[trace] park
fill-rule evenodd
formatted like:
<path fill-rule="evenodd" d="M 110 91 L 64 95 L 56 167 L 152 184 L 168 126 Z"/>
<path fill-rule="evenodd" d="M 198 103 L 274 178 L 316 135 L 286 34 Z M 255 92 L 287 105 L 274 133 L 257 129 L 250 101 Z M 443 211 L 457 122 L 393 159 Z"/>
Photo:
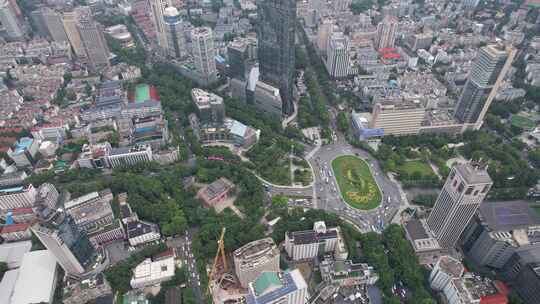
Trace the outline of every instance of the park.
<path fill-rule="evenodd" d="M 366 210 L 376 208 L 380 204 L 382 196 L 378 186 L 372 175 L 367 163 L 357 157 L 350 155 L 340 156 L 332 160 L 332 166 L 339 188 L 341 195 L 347 204 L 354 208 Z"/>

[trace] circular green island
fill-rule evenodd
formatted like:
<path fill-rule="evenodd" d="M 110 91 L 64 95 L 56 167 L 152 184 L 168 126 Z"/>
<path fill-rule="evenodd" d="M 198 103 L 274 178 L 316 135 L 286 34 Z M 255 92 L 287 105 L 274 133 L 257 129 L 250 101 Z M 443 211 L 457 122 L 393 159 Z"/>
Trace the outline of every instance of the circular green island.
<path fill-rule="evenodd" d="M 375 208 L 380 204 L 382 196 L 378 186 L 377 185 L 366 162 L 354 156 L 347 155 L 345 156 L 339 156 L 332 161 L 332 168 L 336 178 L 342 198 L 352 207 L 359 209 L 367 210 Z"/>

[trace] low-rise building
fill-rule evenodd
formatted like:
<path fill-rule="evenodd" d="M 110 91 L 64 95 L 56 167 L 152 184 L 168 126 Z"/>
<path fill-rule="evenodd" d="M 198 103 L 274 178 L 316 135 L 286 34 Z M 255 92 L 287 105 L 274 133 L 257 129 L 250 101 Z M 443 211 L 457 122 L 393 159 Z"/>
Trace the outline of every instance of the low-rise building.
<path fill-rule="evenodd" d="M 409 101 L 401 99 L 393 99 L 384 99 L 377 102 L 373 108 L 372 119 L 370 128 L 375 129 L 383 129 L 385 135 L 403 135 L 418 134 L 425 115 L 425 109 L 419 101 Z"/>
<path fill-rule="evenodd" d="M 144 162 L 149 162 L 153 160 L 153 156 L 151 147 L 147 145 L 139 145 L 135 146 L 122 148 L 115 148 L 111 149 L 108 155 L 105 156 L 111 168 L 115 168 L 129 166 L 139 163 Z"/>
<path fill-rule="evenodd" d="M 222 177 L 217 180 L 199 190 L 196 197 L 201 200 L 206 207 L 210 208 L 215 207 L 222 202 L 229 198 L 229 194 L 234 188 L 234 184 L 226 178 Z"/>
<path fill-rule="evenodd" d="M 22 259 L 26 253 L 30 251 L 32 247 L 32 241 L 21 241 L 17 242 L 6 243 L 0 244 L 0 262 L 6 263 L 8 269 L 12 269 L 19 268 L 22 262 Z"/>
<path fill-rule="evenodd" d="M 271 238 L 266 238 L 258 240 L 249 243 L 234 251 L 234 261 L 236 276 L 238 277 L 240 284 L 243 288 L 247 288 L 249 283 L 253 282 L 261 273 L 266 271 L 275 272 L 279 271 L 280 259 L 280 255 L 279 250 Z"/>
<path fill-rule="evenodd" d="M 374 268 L 364 263 L 354 263 L 350 260 L 336 260 L 330 257 L 326 257 L 319 266 L 323 280 L 329 283 L 341 286 L 374 285 L 379 278 L 378 274 L 374 271 Z"/>
<path fill-rule="evenodd" d="M 114 220 L 114 215 L 110 203 L 114 197 L 109 189 L 98 192 L 92 192 L 77 198 L 69 201 L 64 204 L 65 211 L 72 217 L 79 228 L 89 233 L 101 229 L 101 228 L 112 224 Z"/>
<path fill-rule="evenodd" d="M 1 290 L 0 293 L 8 296 L 8 301 L 3 303 L 17 304 L 36 303 L 41 303 L 52 304 L 56 286 L 58 266 L 55 257 L 49 250 L 40 250 L 25 253 L 20 268 L 16 270 L 18 274 L 15 279 L 16 280 L 12 290 Z"/>
<path fill-rule="evenodd" d="M 20 186 L 0 189 L 0 210 L 6 210 L 24 207 L 32 207 L 36 201 L 37 194 L 37 190 L 30 184 L 27 186 Z"/>
<path fill-rule="evenodd" d="M 290 258 L 295 261 L 302 260 L 312 259 L 324 254 L 333 253 L 335 258 L 345 260 L 348 255 L 339 227 L 327 228 L 324 222 L 315 222 L 312 230 L 292 232 L 286 232 L 285 237 L 285 249 Z"/>
<path fill-rule="evenodd" d="M 132 288 L 142 288 L 152 286 L 157 286 L 164 282 L 169 280 L 173 278 L 175 273 L 175 254 L 163 258 L 155 259 L 153 260 L 149 258 L 146 259 L 138 265 L 136 267 L 133 271 L 133 275 L 131 279 L 130 284 Z"/>
<path fill-rule="evenodd" d="M 126 193 L 122 193 L 118 195 L 118 200 L 120 211 L 120 219 L 125 228 L 124 231 L 130 245 L 133 246 L 138 246 L 147 243 L 159 240 L 161 236 L 157 225 L 146 221 L 139 220 L 137 214 L 133 212 L 130 206 L 127 202 L 128 198 Z"/>
<path fill-rule="evenodd" d="M 462 263 L 458 260 L 449 256 L 441 256 L 433 268 L 430 273 L 429 279 L 430 287 L 434 290 L 438 291 L 442 291 L 451 280 L 455 278 L 459 278 L 463 275 L 464 271 L 464 267 Z"/>
<path fill-rule="evenodd" d="M 159 240 L 161 236 L 157 225 L 152 223 L 140 220 L 136 219 L 138 220 L 128 222 L 126 225 L 126 234 L 130 245 L 135 247 L 146 243 L 153 242 Z"/>
<path fill-rule="evenodd" d="M 108 295 L 112 295 L 112 290 L 105 278 L 101 273 L 81 281 L 76 281 L 69 284 L 64 288 L 63 294 L 62 303 L 67 304 L 85 304 L 97 299 Z"/>
<path fill-rule="evenodd" d="M 24 167 L 31 166 L 35 161 L 34 159 L 36 154 L 38 151 L 39 145 L 38 141 L 32 138 L 27 137 L 23 137 L 18 141 L 13 149 L 10 148 L 8 152 L 8 156 L 15 162 L 18 167 Z"/>
<path fill-rule="evenodd" d="M 508 300 L 507 296 L 508 290 L 502 282 L 495 282 L 487 278 L 483 278 L 477 275 L 471 273 L 467 273 L 462 277 L 453 279 L 444 287 L 443 292 L 446 299 L 449 304 L 481 304 L 485 303 L 496 304 L 507 304 Z"/>
<path fill-rule="evenodd" d="M 7 242 L 11 242 L 31 239 L 32 234 L 30 228 L 31 224 L 27 223 L 19 223 L 15 224 L 12 224 L 1 227 L 0 232 L 0 237 Z"/>
<path fill-rule="evenodd" d="M 440 256 L 443 254 L 443 250 L 436 238 L 432 234 L 424 220 L 413 219 L 405 224 L 405 228 L 406 236 L 413 248 L 421 265 L 433 264 L 436 263 Z"/>
<path fill-rule="evenodd" d="M 118 240 L 122 240 L 126 237 L 124 228 L 120 220 L 116 220 L 108 225 L 102 226 L 89 232 L 88 233 L 88 237 L 93 246 L 96 248 L 105 244 Z"/>

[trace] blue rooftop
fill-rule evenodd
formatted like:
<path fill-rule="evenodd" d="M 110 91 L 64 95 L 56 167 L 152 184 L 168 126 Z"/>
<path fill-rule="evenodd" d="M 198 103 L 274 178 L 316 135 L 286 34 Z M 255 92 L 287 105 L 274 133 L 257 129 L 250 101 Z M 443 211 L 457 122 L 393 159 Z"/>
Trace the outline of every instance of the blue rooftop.
<path fill-rule="evenodd" d="M 5 194 L 13 193 L 22 191 L 24 189 L 23 186 L 19 186 L 17 187 L 16 187 L 0 189 L 0 193 Z"/>
<path fill-rule="evenodd" d="M 33 143 L 33 139 L 28 137 L 24 137 L 19 140 L 15 147 L 15 153 L 21 153 L 28 149 L 31 145 Z"/>
<path fill-rule="evenodd" d="M 251 290 L 250 291 L 246 298 L 247 304 L 262 304 L 271 303 L 276 300 L 298 289 L 294 281 L 294 280 L 289 272 L 284 272 L 283 275 L 281 288 L 276 289 L 272 291 L 258 295 L 253 294 Z"/>

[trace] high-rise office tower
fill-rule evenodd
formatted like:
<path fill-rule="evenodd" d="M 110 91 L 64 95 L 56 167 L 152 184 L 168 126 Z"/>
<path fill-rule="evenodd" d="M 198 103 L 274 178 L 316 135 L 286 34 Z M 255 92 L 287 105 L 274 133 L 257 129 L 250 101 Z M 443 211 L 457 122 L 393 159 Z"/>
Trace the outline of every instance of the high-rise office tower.
<path fill-rule="evenodd" d="M 236 38 L 227 45 L 227 54 L 229 65 L 229 77 L 238 79 L 242 80 L 246 80 L 246 62 L 249 56 L 248 53 L 248 45 L 244 38 Z"/>
<path fill-rule="evenodd" d="M 167 43 L 164 48 L 168 56 L 176 58 L 181 58 L 185 57 L 187 53 L 186 50 L 185 43 L 184 28 L 182 20 L 177 9 L 171 6 L 166 8 L 163 14 L 164 18 L 164 30 L 166 38 Z"/>
<path fill-rule="evenodd" d="M 515 53 L 514 49 L 501 43 L 484 46 L 479 50 L 470 72 L 468 79 L 464 87 L 461 95 L 457 103 L 454 116 L 460 122 L 464 124 L 464 129 L 471 127 L 476 130 L 480 128 L 483 122 L 484 117 L 500 86 L 507 72 L 511 66 Z"/>
<path fill-rule="evenodd" d="M 452 248 L 484 199 L 493 183 L 487 171 L 486 166 L 475 162 L 454 165 L 444 185 L 428 218 L 427 223 L 430 229 L 434 234 L 442 248 Z"/>
<path fill-rule="evenodd" d="M 196 68 L 199 73 L 208 80 L 214 78 L 217 73 L 216 65 L 215 60 L 215 53 L 213 33 L 209 27 L 199 27 L 195 28 L 191 31 L 192 51 L 195 63 Z"/>
<path fill-rule="evenodd" d="M 89 68 L 94 72 L 98 72 L 109 66 L 109 52 L 102 29 L 99 26 L 93 19 L 89 7 L 82 7 L 78 9 L 77 16 L 77 27 L 88 58 Z"/>
<path fill-rule="evenodd" d="M 321 52 L 322 54 L 326 54 L 328 42 L 330 36 L 332 32 L 333 26 L 333 21 L 330 19 L 324 19 L 322 23 L 320 24 L 319 25 L 317 36 L 317 46 Z"/>
<path fill-rule="evenodd" d="M 257 0 L 257 13 L 259 20 L 259 25 L 257 31 L 260 80 L 264 82 L 279 88 L 283 104 L 283 112 L 288 115 L 294 113 L 293 93 L 295 66 L 295 43 L 296 9 L 296 0 Z"/>
<path fill-rule="evenodd" d="M 56 213 L 45 221 L 41 223 L 34 224 L 31 229 L 45 247 L 52 252 L 60 265 L 68 275 L 77 277 L 84 273 L 94 261 L 96 253 L 88 238 L 85 233 L 79 230 L 72 217 L 62 211 Z"/>
<path fill-rule="evenodd" d="M 153 19 L 153 21 L 156 31 L 156 37 L 158 45 L 163 49 L 166 49 L 167 43 L 167 37 L 165 28 L 164 17 L 164 11 L 167 6 L 172 6 L 172 3 L 168 0 L 149 0 L 150 7 Z"/>
<path fill-rule="evenodd" d="M 64 12 L 62 21 L 63 21 L 64 28 L 67 35 L 69 41 L 72 47 L 77 58 L 82 61 L 86 61 L 87 57 L 86 51 L 82 42 L 77 26 L 77 20 L 78 10 L 68 12 Z"/>
<path fill-rule="evenodd" d="M 397 34 L 398 24 L 398 19 L 394 16 L 388 15 L 377 25 L 377 36 L 376 47 L 379 49 L 386 48 L 390 48 L 394 47 Z"/>
<path fill-rule="evenodd" d="M 58 42 L 63 41 L 69 41 L 63 24 L 62 19 L 59 13 L 47 7 L 40 8 L 40 11 L 43 22 L 49 35 L 53 40 Z"/>
<path fill-rule="evenodd" d="M 329 74 L 332 78 L 342 78 L 348 76 L 349 70 L 349 54 L 348 50 L 349 42 L 347 37 L 343 35 L 343 33 L 339 32 L 337 33 L 333 33 L 330 38 L 328 43 L 326 64 L 327 70 Z"/>
<path fill-rule="evenodd" d="M 24 37 L 24 33 L 19 22 L 15 9 L 12 5 L 9 0 L 0 0 L 0 23 L 3 27 L 5 31 L 7 40 L 19 40 Z"/>

